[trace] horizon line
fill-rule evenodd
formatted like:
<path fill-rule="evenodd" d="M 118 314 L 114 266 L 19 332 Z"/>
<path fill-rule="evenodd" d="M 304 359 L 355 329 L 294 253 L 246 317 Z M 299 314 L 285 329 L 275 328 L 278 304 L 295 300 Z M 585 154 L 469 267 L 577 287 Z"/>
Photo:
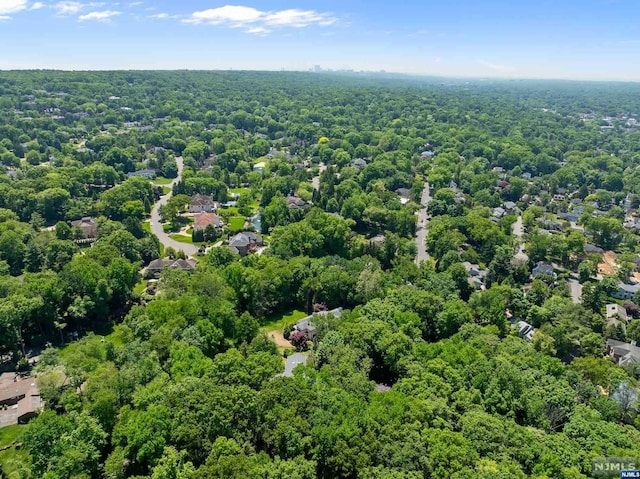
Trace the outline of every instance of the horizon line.
<path fill-rule="evenodd" d="M 415 79 L 424 78 L 451 80 L 468 80 L 485 81 L 489 80 L 506 81 L 546 81 L 569 82 L 596 83 L 640 83 L 640 79 L 595 79 L 550 77 L 526 77 L 493 75 L 487 76 L 467 75 L 446 75 L 422 73 L 380 70 L 332 69 L 322 69 L 318 71 L 311 69 L 287 69 L 283 68 L 273 69 L 255 69 L 213 68 L 207 69 L 195 68 L 80 68 L 76 69 L 62 68 L 41 68 L 37 67 L 23 68 L 0 68 L 0 72 L 59 72 L 63 73 L 118 72 L 238 72 L 265 73 L 304 73 L 317 75 L 328 74 L 344 74 L 356 76 L 361 75 L 379 76 L 390 75 L 406 77 Z"/>

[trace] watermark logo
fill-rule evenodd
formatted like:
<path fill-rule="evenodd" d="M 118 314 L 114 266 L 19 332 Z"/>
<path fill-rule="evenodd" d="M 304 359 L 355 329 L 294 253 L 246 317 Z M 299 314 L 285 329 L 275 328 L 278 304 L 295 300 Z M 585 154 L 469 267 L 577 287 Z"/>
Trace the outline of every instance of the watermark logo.
<path fill-rule="evenodd" d="M 640 477 L 631 474 L 636 472 L 636 459 L 632 457 L 600 457 L 592 459 L 592 475 L 596 477 L 609 477 L 632 478 Z"/>

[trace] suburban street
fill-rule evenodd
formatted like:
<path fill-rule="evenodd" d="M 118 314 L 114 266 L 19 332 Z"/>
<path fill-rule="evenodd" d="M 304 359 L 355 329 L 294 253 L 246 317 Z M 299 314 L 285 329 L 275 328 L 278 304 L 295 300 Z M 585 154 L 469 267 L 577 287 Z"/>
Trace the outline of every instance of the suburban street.
<path fill-rule="evenodd" d="M 529 258 L 524 249 L 524 243 L 523 241 L 524 229 L 521 215 L 519 215 L 517 220 L 512 226 L 512 232 L 513 236 L 517 239 L 518 243 L 518 250 L 514 258 L 520 262 L 528 262 Z"/>
<path fill-rule="evenodd" d="M 161 222 L 159 211 L 160 206 L 165 205 L 170 198 L 173 192 L 169 192 L 168 194 L 161 196 L 159 200 L 155 203 L 151 211 L 150 226 L 152 233 L 156 235 L 165 248 L 170 247 L 177 251 L 181 250 L 188 256 L 193 256 L 198 252 L 198 247 L 194 245 L 180 242 L 173 240 L 168 234 L 164 232 Z M 180 181 L 183 169 L 183 157 L 175 157 L 178 171 L 177 177 L 167 186 L 171 188 Z"/>
<path fill-rule="evenodd" d="M 418 213 L 418 217 L 416 237 L 417 249 L 416 264 L 418 264 L 422 261 L 428 261 L 430 257 L 426 249 L 426 240 L 428 232 L 427 223 L 427 206 L 431 198 L 430 195 L 430 188 L 428 182 L 425 182 L 425 186 L 421 198 L 421 207 Z"/>
<path fill-rule="evenodd" d="M 567 281 L 568 288 L 571 296 L 572 301 L 574 304 L 578 304 L 582 303 L 582 286 L 576 277 L 573 276 L 569 279 Z"/>
<path fill-rule="evenodd" d="M 319 190 L 320 182 L 320 176 L 322 172 L 326 170 L 326 168 L 327 168 L 325 164 L 321 162 L 319 165 L 319 175 L 312 178 L 312 183 L 313 187 L 315 190 Z"/>

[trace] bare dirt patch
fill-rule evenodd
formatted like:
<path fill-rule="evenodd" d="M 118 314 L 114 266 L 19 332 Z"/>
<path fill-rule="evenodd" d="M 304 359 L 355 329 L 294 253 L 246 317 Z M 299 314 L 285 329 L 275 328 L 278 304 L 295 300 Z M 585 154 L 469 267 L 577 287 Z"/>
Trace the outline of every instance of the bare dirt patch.
<path fill-rule="evenodd" d="M 292 346 L 290 342 L 284 338 L 284 337 L 281 331 L 275 330 L 270 330 L 272 331 L 267 331 L 267 333 L 268 337 L 272 339 L 276 344 L 276 345 L 280 347 L 291 348 Z"/>
<path fill-rule="evenodd" d="M 603 261 L 598 266 L 598 272 L 603 275 L 607 275 L 612 276 L 617 274 L 617 259 L 616 254 L 612 251 L 606 251 L 602 256 Z"/>

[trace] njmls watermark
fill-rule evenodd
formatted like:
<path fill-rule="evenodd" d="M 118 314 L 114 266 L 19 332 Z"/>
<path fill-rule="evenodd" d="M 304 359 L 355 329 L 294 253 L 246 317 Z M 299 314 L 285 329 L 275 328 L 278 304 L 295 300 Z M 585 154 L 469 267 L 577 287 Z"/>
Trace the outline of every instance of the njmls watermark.
<path fill-rule="evenodd" d="M 620 477 L 621 472 L 631 471 L 636 469 L 636 458 L 630 457 L 600 457 L 592 459 L 592 475 L 596 477 Z M 631 478 L 636 476 L 627 476 Z"/>

